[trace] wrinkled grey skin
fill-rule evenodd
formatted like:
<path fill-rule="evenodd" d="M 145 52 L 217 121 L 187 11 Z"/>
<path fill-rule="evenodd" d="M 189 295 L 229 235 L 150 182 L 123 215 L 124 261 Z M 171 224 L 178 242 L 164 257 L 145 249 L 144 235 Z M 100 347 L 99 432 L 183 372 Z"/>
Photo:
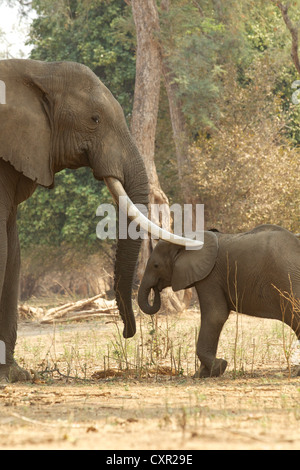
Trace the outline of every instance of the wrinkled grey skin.
<path fill-rule="evenodd" d="M 278 291 L 291 293 L 300 302 L 300 241 L 292 234 L 281 227 L 270 225 L 262 225 L 249 232 L 235 235 L 209 232 L 205 232 L 204 247 L 196 251 L 185 250 L 165 242 L 159 241 L 150 257 L 139 289 L 138 300 L 139 306 L 145 313 L 154 314 L 160 308 L 159 291 L 170 285 L 174 291 L 194 286 L 198 295 L 201 312 L 201 326 L 197 344 L 197 354 L 202 366 L 195 376 L 200 377 L 218 376 L 224 373 L 228 363 L 223 359 L 216 358 L 219 336 L 231 310 L 257 317 L 282 320 L 291 327 L 300 340 L 300 312 L 292 311 L 290 302 L 284 301 Z M 153 306 L 148 303 L 149 293 L 154 287 L 157 292 Z"/>
<path fill-rule="evenodd" d="M 17 206 L 31 195 L 38 185 L 51 188 L 54 184 L 54 174 L 68 167 L 74 169 L 85 166 L 91 167 L 95 178 L 101 180 L 106 177 L 113 177 L 119 180 L 133 203 L 148 204 L 148 183 L 143 161 L 129 133 L 121 107 L 109 91 L 93 73 L 85 66 L 71 62 L 49 63 L 27 60 L 2 60 L 0 64 L 0 80 L 6 83 L 6 104 L 0 104 L 0 308 L 0 340 L 6 344 L 6 365 L 0 365 L 0 381 L 9 380 L 13 381 L 29 379 L 29 374 L 18 367 L 14 360 L 14 353 L 17 331 L 17 308 L 20 262 L 18 237 L 16 223 Z M 132 337 L 135 333 L 136 329 L 131 300 L 132 281 L 140 246 L 140 240 L 119 240 L 117 249 L 115 269 L 115 291 L 120 313 L 124 323 L 124 337 Z"/>

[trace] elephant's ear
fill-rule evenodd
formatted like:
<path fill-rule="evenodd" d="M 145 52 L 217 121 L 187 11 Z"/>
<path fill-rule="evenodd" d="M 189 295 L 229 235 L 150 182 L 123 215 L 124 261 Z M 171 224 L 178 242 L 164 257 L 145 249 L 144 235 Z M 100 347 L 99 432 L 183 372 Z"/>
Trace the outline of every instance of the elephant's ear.
<path fill-rule="evenodd" d="M 217 258 L 218 250 L 218 239 L 214 232 L 205 232 L 204 237 L 204 244 L 202 248 L 198 250 L 188 250 L 184 249 L 180 250 L 175 260 L 172 277 L 172 287 L 174 291 L 176 291 L 190 287 L 196 282 L 201 280 L 208 276 L 214 267 Z"/>
<path fill-rule="evenodd" d="M 27 177 L 41 185 L 49 187 L 53 184 L 54 176 L 51 151 L 51 128 L 50 123 L 51 105 L 49 99 L 51 94 L 47 88 L 48 77 L 40 73 L 47 70 L 37 63 L 34 68 L 26 65 L 35 61 L 27 61 L 9 60 L 0 62 L 0 80 L 5 83 L 5 104 L 0 104 L 0 158 L 12 164 L 17 171 L 21 172 Z"/>

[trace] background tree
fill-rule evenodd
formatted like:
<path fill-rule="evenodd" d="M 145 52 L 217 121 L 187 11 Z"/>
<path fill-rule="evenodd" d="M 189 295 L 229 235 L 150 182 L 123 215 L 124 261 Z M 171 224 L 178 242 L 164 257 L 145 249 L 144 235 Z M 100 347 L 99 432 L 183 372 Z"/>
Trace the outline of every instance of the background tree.
<path fill-rule="evenodd" d="M 140 134 L 138 130 L 140 116 L 147 117 L 148 108 L 142 108 L 142 101 L 134 100 L 134 90 L 145 98 L 152 85 L 148 84 L 142 93 L 138 92 L 138 79 L 145 71 L 137 64 L 139 27 L 135 27 L 133 6 L 146 7 L 147 2 L 112 0 L 32 0 L 32 6 L 38 14 L 33 22 L 29 41 L 33 44 L 32 58 L 47 60 L 74 60 L 84 63 L 93 69 L 121 102 L 128 122 L 140 145 L 150 154 L 151 167 L 149 174 L 157 201 L 190 202 L 192 198 L 205 204 L 205 220 L 207 229 L 213 225 L 225 231 L 247 230 L 262 222 L 278 223 L 299 233 L 299 185 L 297 181 L 300 137 L 300 106 L 293 104 L 291 84 L 300 77 L 291 58 L 292 35 L 285 22 L 279 4 L 289 6 L 286 14 L 297 31 L 297 14 L 300 4 L 299 0 L 289 3 L 259 0 L 230 0 L 223 2 L 216 0 L 157 0 L 155 16 L 141 18 L 140 26 L 153 28 L 152 43 L 161 53 L 156 58 L 158 66 L 154 72 L 158 83 L 158 70 L 162 71 L 161 81 L 152 91 L 152 100 L 147 97 L 152 116 L 157 115 L 157 123 L 149 133 L 146 125 Z M 20 213 L 22 246 L 29 248 L 36 243 L 45 246 L 58 240 L 59 246 L 85 245 L 88 238 L 91 249 L 104 245 L 96 240 L 93 216 L 98 203 L 109 197 L 104 186 L 100 187 L 86 169 L 72 173 L 67 171 L 57 175 L 54 192 L 37 191 L 32 199 L 22 206 Z"/>
<path fill-rule="evenodd" d="M 136 0 L 131 1 L 134 23 L 135 21 L 137 39 L 136 62 L 136 74 L 134 100 L 133 110 L 131 124 L 131 130 L 141 154 L 143 156 L 148 176 L 150 189 L 150 204 L 165 204 L 168 200 L 166 196 L 161 189 L 154 160 L 155 154 L 156 129 L 159 104 L 161 76 L 161 57 L 160 46 L 158 40 L 159 28 L 159 19 L 156 4 L 156 0 L 147 0 L 143 2 Z M 148 258 L 150 249 L 148 245 Z M 147 246 L 146 242 L 143 247 Z"/>
<path fill-rule="evenodd" d="M 161 48 L 158 40 L 160 31 L 159 18 L 157 9 L 156 0 L 146 0 L 142 2 L 138 0 L 131 0 L 132 11 L 136 29 L 137 42 L 136 59 L 136 74 L 134 100 L 131 128 L 132 133 L 140 152 L 144 159 L 149 181 L 150 192 L 149 199 L 150 204 L 160 205 L 162 209 L 160 214 L 151 214 L 151 219 L 160 225 L 162 221 L 171 221 L 168 203 L 168 198 L 162 190 L 159 181 L 154 160 L 155 152 L 156 131 L 159 103 L 162 65 L 161 54 Z M 143 241 L 138 269 L 138 278 L 142 278 L 148 259 L 152 251 L 154 240 L 149 238 Z M 176 295 L 169 288 L 162 297 L 163 308 L 169 310 L 182 310 L 183 306 Z M 157 219 L 158 215 L 162 219 Z"/>
<path fill-rule="evenodd" d="M 291 51 L 291 56 L 294 64 L 299 75 L 300 75 L 300 63 L 298 53 L 298 31 L 299 27 L 295 24 L 292 21 L 288 13 L 290 8 L 290 1 L 289 4 L 284 4 L 281 2 L 276 0 L 272 0 L 272 1 L 280 10 L 282 14 L 283 19 L 291 35 L 292 42 Z"/>

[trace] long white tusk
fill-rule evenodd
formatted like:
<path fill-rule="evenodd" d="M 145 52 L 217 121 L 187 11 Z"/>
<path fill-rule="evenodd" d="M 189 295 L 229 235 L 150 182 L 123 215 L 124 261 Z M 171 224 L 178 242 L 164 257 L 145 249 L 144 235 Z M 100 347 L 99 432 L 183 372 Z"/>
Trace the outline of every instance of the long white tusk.
<path fill-rule="evenodd" d="M 155 224 L 142 214 L 135 205 L 130 199 L 126 193 L 120 181 L 112 177 L 105 177 L 104 180 L 116 203 L 119 204 L 119 197 L 121 196 L 125 198 L 127 207 L 127 214 L 130 219 L 135 221 L 136 223 L 140 225 L 142 229 L 146 231 L 154 237 L 179 245 L 187 247 L 200 248 L 203 246 L 203 242 L 201 241 L 183 237 L 176 235 L 165 230 Z"/>

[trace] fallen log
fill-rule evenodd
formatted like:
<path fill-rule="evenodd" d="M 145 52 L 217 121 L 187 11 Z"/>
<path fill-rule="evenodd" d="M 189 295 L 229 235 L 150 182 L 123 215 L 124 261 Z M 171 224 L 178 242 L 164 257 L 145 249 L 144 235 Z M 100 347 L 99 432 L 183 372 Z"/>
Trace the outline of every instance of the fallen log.
<path fill-rule="evenodd" d="M 51 323 L 55 321 L 67 321 L 80 320 L 89 318 L 97 316 L 102 316 L 111 315 L 118 312 L 117 306 L 115 300 L 109 301 L 103 298 L 101 293 L 100 294 L 91 298 L 69 303 L 58 307 L 49 309 L 42 319 L 41 318 L 41 323 Z"/>
<path fill-rule="evenodd" d="M 18 306 L 18 314 L 20 319 L 23 320 L 37 319 L 41 318 L 44 314 L 44 310 L 42 308 L 29 306 L 29 305 L 24 304 Z"/>
<path fill-rule="evenodd" d="M 88 299 L 81 300 L 74 302 L 70 302 L 61 306 L 49 309 L 46 314 L 45 317 L 55 317 L 64 316 L 66 312 L 85 306 L 94 302 L 102 296 L 101 294 L 100 294 L 96 296 Z"/>

